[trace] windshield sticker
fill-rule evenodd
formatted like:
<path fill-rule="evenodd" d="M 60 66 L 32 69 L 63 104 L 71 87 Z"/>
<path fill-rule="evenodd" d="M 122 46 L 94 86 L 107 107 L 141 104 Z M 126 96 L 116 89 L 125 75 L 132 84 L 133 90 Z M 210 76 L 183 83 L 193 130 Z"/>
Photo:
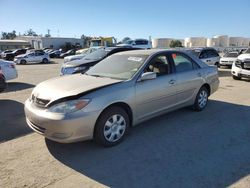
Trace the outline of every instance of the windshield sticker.
<path fill-rule="evenodd" d="M 142 59 L 141 57 L 129 57 L 128 60 L 133 61 L 139 62 L 143 60 Z"/>

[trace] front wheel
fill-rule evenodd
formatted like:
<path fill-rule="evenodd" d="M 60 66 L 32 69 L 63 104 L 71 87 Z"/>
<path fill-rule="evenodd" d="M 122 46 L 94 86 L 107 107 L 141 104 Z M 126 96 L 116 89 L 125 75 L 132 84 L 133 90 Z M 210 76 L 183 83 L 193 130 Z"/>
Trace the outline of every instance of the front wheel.
<path fill-rule="evenodd" d="M 234 75 L 232 76 L 234 80 L 241 80 L 241 77 L 239 77 Z"/>
<path fill-rule="evenodd" d="M 48 59 L 46 58 L 45 57 L 42 61 L 42 63 L 47 64 L 48 63 Z"/>
<path fill-rule="evenodd" d="M 113 146 L 117 144 L 122 141 L 122 140 L 127 133 L 130 126 L 129 116 L 128 115 L 125 110 L 119 107 L 111 107 L 104 111 L 99 118 L 97 122 L 95 127 L 94 138 L 97 143 L 104 146 L 108 147 Z"/>
<path fill-rule="evenodd" d="M 201 110 L 205 109 L 206 106 L 208 101 L 208 95 L 209 95 L 208 91 L 206 87 L 201 87 L 196 97 L 195 102 L 193 106 L 194 110 L 197 111 L 203 111 Z"/>
<path fill-rule="evenodd" d="M 7 85 L 5 80 L 4 77 L 0 76 L 0 92 L 4 91 L 4 89 L 6 88 L 6 84 Z"/>
<path fill-rule="evenodd" d="M 20 64 L 24 65 L 27 64 L 27 61 L 25 60 L 21 60 L 20 63 Z"/>

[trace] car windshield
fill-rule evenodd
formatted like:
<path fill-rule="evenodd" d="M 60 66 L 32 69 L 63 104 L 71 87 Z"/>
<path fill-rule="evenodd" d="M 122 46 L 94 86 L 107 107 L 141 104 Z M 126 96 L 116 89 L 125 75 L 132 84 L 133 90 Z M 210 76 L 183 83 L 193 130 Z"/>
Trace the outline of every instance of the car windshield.
<path fill-rule="evenodd" d="M 145 60 L 148 56 L 144 55 L 137 55 L 119 54 L 115 54 L 113 55 L 108 57 L 101 61 L 88 71 L 85 74 L 99 77 L 107 77 L 122 80 L 127 80 L 133 77 L 133 76 L 139 69 L 143 64 Z"/>
<path fill-rule="evenodd" d="M 124 43 L 127 44 L 131 44 L 135 41 L 132 40 L 128 40 Z"/>
<path fill-rule="evenodd" d="M 228 52 L 230 53 L 226 53 L 223 57 L 238 57 L 238 53 L 236 52 Z"/>
<path fill-rule="evenodd" d="M 250 48 L 249 48 L 243 53 L 245 53 L 249 54 L 250 52 Z"/>
<path fill-rule="evenodd" d="M 95 51 L 87 55 L 86 55 L 84 59 L 87 60 L 98 60 L 104 58 L 107 54 L 109 52 L 104 49 L 99 49 Z"/>
<path fill-rule="evenodd" d="M 201 50 L 186 50 L 186 52 L 191 54 L 197 57 L 199 57 L 200 51 Z"/>

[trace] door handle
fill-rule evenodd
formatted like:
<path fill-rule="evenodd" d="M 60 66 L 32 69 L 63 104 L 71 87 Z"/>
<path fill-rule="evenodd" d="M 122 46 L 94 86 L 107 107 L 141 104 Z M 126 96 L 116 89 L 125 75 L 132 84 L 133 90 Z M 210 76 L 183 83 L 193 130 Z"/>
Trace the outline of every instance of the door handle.
<path fill-rule="evenodd" d="M 212 60 L 207 60 L 207 62 L 210 62 Z"/>
<path fill-rule="evenodd" d="M 175 82 L 175 80 L 171 79 L 169 82 L 169 84 L 173 85 Z"/>
<path fill-rule="evenodd" d="M 199 73 L 201 72 L 197 73 L 197 76 L 201 77 L 201 73 Z"/>

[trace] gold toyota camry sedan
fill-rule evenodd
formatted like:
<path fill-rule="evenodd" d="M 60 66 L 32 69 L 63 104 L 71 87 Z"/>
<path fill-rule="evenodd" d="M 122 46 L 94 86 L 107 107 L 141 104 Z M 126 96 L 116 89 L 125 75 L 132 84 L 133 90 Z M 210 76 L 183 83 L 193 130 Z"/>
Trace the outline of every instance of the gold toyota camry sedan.
<path fill-rule="evenodd" d="M 104 146 L 112 146 L 117 144 L 123 140 L 130 127 L 154 117 L 182 107 L 193 106 L 194 110 L 199 111 L 203 110 L 206 106 L 208 101 L 208 97 L 217 90 L 219 85 L 218 72 L 216 66 L 209 66 L 190 54 L 180 50 L 161 50 L 142 50 L 128 51 L 115 54 L 108 57 L 97 64 L 88 71 L 84 73 L 54 78 L 43 82 L 37 85 L 30 96 L 25 103 L 25 111 L 27 123 L 31 129 L 49 139 L 63 143 L 67 143 L 91 139 Z"/>

